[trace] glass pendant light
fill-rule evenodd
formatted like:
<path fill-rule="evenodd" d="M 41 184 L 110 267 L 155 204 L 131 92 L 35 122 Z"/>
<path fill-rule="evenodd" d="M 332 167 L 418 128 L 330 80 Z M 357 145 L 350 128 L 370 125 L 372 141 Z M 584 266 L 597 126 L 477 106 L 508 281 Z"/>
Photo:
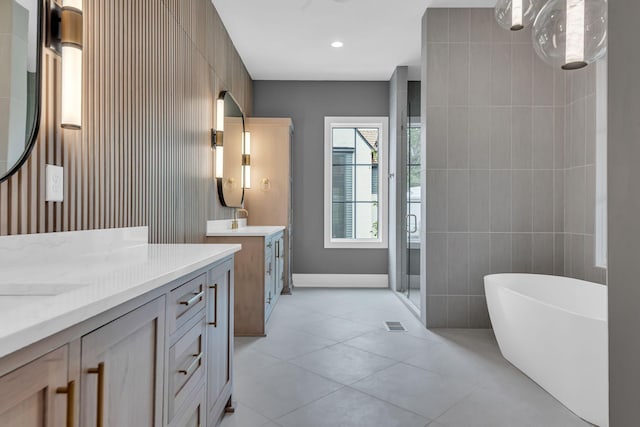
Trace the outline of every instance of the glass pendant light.
<path fill-rule="evenodd" d="M 530 24 L 535 18 L 537 10 L 537 0 L 498 0 L 494 10 L 495 17 L 499 25 L 503 28 L 513 31 L 517 31 L 521 30 Z"/>
<path fill-rule="evenodd" d="M 555 68 L 561 68 L 565 70 L 574 70 L 582 68 L 604 56 L 607 49 L 607 15 L 608 9 L 607 0 L 550 0 L 541 9 L 534 22 L 532 33 L 534 48 L 540 58 Z"/>

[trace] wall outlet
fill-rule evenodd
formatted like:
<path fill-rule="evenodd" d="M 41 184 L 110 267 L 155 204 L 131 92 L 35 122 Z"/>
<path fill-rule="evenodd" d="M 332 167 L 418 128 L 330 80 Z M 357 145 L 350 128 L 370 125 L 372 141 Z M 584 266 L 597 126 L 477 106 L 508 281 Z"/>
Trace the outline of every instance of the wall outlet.
<path fill-rule="evenodd" d="M 64 168 L 62 167 L 51 165 L 46 165 L 46 201 L 51 202 L 62 202 L 64 198 Z"/>

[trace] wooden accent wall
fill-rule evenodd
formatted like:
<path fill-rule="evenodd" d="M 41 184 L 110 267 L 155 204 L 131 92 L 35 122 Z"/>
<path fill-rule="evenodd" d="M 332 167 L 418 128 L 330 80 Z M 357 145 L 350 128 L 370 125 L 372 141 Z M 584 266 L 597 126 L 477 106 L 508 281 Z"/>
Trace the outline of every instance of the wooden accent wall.
<path fill-rule="evenodd" d="M 229 216 L 229 210 L 219 207 L 213 179 L 213 155 L 210 149 L 209 132 L 215 121 L 215 100 L 220 90 L 230 90 L 246 113 L 250 114 L 252 99 L 252 81 L 210 0 L 100 0 L 84 2 L 83 131 L 60 130 L 60 58 L 45 48 L 43 63 L 43 92 L 40 135 L 30 158 L 18 173 L 0 185 L 0 235 L 149 225 L 151 242 L 203 242 L 207 218 Z M 61 203 L 45 203 L 45 163 L 65 167 L 65 201 Z"/>

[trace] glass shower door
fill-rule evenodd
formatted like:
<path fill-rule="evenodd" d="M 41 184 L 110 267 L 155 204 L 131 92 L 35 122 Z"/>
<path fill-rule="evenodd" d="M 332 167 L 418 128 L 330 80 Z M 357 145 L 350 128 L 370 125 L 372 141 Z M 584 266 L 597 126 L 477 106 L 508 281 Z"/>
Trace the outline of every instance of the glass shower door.
<path fill-rule="evenodd" d="M 420 268 L 421 248 L 420 244 L 421 210 L 421 184 L 420 177 L 421 163 L 420 140 L 421 134 L 420 117 L 408 115 L 406 128 L 407 132 L 406 171 L 406 253 L 405 289 L 407 297 L 419 311 L 421 307 L 420 298 Z"/>

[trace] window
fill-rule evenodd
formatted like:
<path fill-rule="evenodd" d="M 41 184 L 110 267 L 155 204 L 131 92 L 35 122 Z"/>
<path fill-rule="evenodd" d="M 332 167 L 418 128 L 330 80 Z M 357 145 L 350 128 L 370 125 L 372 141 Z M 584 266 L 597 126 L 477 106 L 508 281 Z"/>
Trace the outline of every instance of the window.
<path fill-rule="evenodd" d="M 606 269 L 607 263 L 607 154 L 607 72 L 608 62 L 606 57 L 597 61 L 596 66 L 596 172 L 596 198 L 595 251 L 595 265 Z"/>
<path fill-rule="evenodd" d="M 388 161 L 387 157 L 388 135 L 388 117 L 325 117 L 325 184 L 324 201 L 325 207 L 324 248 L 387 248 L 387 179 Z"/>

